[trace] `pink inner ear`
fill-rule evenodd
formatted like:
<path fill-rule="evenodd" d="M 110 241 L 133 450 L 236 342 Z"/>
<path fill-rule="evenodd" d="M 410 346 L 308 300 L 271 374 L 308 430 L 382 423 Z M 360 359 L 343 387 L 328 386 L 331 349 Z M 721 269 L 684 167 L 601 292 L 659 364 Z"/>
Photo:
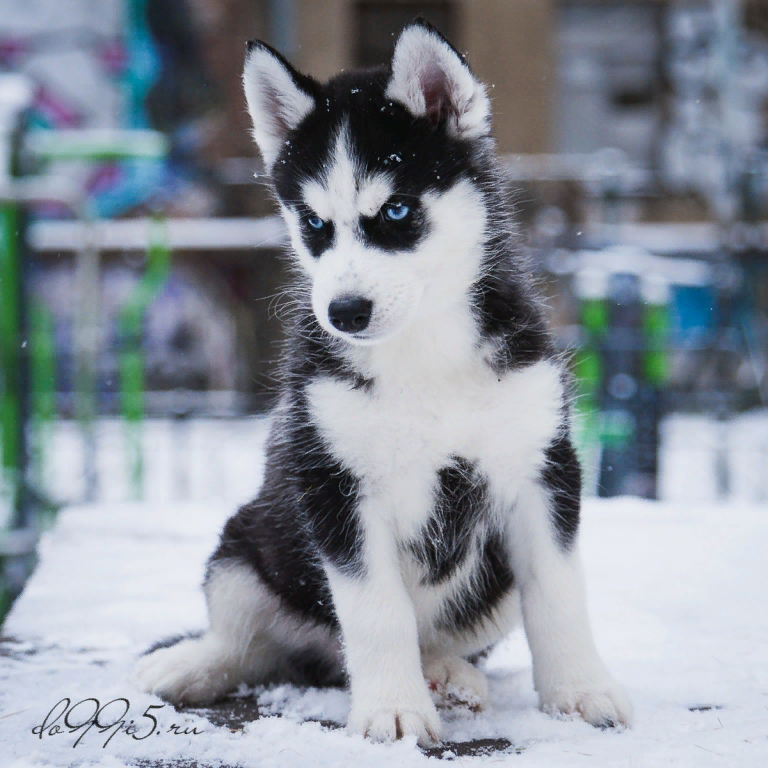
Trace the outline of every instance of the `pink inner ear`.
<path fill-rule="evenodd" d="M 421 84 L 426 106 L 426 116 L 432 123 L 436 125 L 453 111 L 453 106 L 450 101 L 448 90 L 448 83 L 446 73 L 439 67 L 433 66 L 422 72 Z"/>
<path fill-rule="evenodd" d="M 286 113 L 286 107 L 283 96 L 279 90 L 270 84 L 265 84 L 263 94 L 266 111 L 272 122 L 273 132 L 279 135 L 281 138 L 287 135 L 291 128 Z"/>

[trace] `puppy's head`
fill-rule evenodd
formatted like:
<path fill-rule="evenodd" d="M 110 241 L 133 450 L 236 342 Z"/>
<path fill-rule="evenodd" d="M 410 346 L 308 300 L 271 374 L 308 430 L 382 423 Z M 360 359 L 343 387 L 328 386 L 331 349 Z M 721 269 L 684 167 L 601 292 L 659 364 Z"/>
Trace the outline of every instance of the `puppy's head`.
<path fill-rule="evenodd" d="M 298 260 L 312 281 L 312 308 L 321 326 L 329 333 L 359 344 L 379 343 L 433 313 L 448 310 L 466 300 L 468 290 L 479 269 L 486 221 L 478 159 L 488 151 L 491 109 L 485 90 L 453 47 L 429 24 L 417 19 L 401 32 L 389 67 L 337 76 L 324 85 L 296 71 L 282 56 L 262 42 L 250 42 L 244 70 L 244 86 L 255 139 L 274 182 Z"/>

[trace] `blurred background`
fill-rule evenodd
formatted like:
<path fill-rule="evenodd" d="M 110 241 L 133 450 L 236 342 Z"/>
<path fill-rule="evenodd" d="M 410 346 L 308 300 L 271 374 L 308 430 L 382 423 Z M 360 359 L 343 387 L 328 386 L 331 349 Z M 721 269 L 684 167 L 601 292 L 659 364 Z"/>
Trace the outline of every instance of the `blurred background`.
<path fill-rule="evenodd" d="M 0 0 L 0 411 L 2 442 L 0 491 L 0 619 L 33 567 L 38 537 L 64 504 L 101 501 L 248 500 L 258 483 L 281 334 L 284 234 L 250 138 L 240 83 L 245 39 L 258 36 L 278 48 L 298 67 L 322 79 L 344 68 L 386 62 L 401 26 L 421 13 L 455 43 L 490 89 L 495 111 L 495 131 L 528 251 L 549 299 L 552 323 L 579 379 L 576 428 L 590 496 L 634 495 L 695 503 L 717 499 L 768 500 L 768 2 L 753 0 L 421 0 Z"/>

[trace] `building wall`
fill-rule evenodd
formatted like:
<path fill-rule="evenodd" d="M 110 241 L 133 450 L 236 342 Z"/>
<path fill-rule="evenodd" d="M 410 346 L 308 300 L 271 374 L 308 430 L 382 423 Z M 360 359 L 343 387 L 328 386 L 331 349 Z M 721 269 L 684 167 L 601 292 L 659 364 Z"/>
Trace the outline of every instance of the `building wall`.
<path fill-rule="evenodd" d="M 555 0 L 454 0 L 455 42 L 460 50 L 469 52 L 469 62 L 478 76 L 489 85 L 494 105 L 494 129 L 501 152 L 518 153 L 552 151 L 555 68 L 553 45 Z M 297 0 L 298 44 L 296 64 L 318 78 L 326 78 L 343 68 L 354 67 L 357 44 L 359 3 L 354 0 Z M 430 17 L 430 1 L 420 3 L 426 18 Z M 412 7 L 414 3 L 394 1 L 383 5 Z"/>
<path fill-rule="evenodd" d="M 553 45 L 555 18 L 555 0 L 465 0 L 461 4 L 463 37 L 460 44 L 469 51 L 469 59 L 477 75 L 491 86 L 494 109 L 494 129 L 500 151 L 510 153 L 553 152 L 553 119 L 555 84 L 555 63 Z"/>
<path fill-rule="evenodd" d="M 298 8 L 297 14 L 299 46 L 297 53 L 296 63 L 299 68 L 322 80 L 327 79 L 342 69 L 351 67 L 353 63 L 353 36 L 354 23 L 352 3 L 348 0 L 296 0 Z"/>

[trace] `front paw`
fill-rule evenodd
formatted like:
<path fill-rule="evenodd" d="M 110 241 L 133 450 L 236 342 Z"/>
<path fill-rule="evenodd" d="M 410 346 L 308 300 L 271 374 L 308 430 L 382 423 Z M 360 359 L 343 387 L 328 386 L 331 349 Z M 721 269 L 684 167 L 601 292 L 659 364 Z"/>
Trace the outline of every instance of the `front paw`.
<path fill-rule="evenodd" d="M 632 724 L 633 710 L 631 701 L 623 686 L 609 678 L 596 684 L 563 685 L 541 694 L 541 709 L 551 714 L 578 714 L 587 722 L 596 727 L 603 728 L 623 726 L 628 727 Z"/>
<path fill-rule="evenodd" d="M 440 719 L 434 706 L 430 700 L 418 707 L 408 706 L 407 704 L 395 705 L 373 711 L 365 708 L 353 708 L 348 723 L 348 730 L 353 733 L 359 733 L 376 742 L 391 742 L 409 735 L 415 735 L 420 746 L 431 746 L 439 743 Z"/>

